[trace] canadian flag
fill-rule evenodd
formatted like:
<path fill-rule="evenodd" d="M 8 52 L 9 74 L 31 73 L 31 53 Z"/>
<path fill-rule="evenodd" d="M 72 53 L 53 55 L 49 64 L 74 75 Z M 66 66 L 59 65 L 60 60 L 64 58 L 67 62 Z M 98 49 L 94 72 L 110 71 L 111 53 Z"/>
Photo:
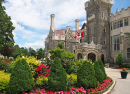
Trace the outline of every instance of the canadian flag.
<path fill-rule="evenodd" d="M 84 36 L 84 32 L 82 32 L 79 34 L 74 36 L 74 38 L 80 38 Z"/>

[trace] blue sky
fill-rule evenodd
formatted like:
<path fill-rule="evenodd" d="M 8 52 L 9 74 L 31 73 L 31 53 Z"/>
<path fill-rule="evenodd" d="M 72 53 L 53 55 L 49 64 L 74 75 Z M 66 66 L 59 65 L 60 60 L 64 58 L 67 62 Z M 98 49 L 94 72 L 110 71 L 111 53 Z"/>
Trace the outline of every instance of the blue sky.
<path fill-rule="evenodd" d="M 6 11 L 9 16 L 11 16 L 12 21 L 14 26 L 15 26 L 15 30 L 13 32 L 14 36 L 15 44 L 17 44 L 21 47 L 27 47 L 27 48 L 31 47 L 35 49 L 40 48 L 44 48 L 45 44 L 44 46 L 45 38 L 46 38 L 50 28 L 50 16 L 51 14 L 55 14 L 55 28 L 58 30 L 64 28 L 65 30 L 66 26 L 71 26 L 71 30 L 75 30 L 75 19 L 79 19 L 80 21 L 80 28 L 85 20 L 86 22 L 86 12 L 84 7 L 84 3 L 89 0 L 5 0 L 7 1 L 3 4 L 6 8 Z M 111 10 L 112 13 L 115 13 L 117 8 L 120 12 L 122 7 L 126 9 L 129 5 L 130 7 L 130 0 L 114 0 L 114 3 Z"/>

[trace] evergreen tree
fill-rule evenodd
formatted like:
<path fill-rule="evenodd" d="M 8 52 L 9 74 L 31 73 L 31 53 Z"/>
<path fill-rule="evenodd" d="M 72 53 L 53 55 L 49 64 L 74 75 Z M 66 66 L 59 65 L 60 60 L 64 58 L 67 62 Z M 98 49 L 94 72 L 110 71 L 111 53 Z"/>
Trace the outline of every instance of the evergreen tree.
<path fill-rule="evenodd" d="M 33 87 L 33 83 L 34 83 L 31 71 L 29 66 L 25 60 L 26 59 L 21 59 L 17 61 L 12 73 L 11 74 L 9 85 L 9 87 L 7 89 L 7 94 L 22 94 L 22 92 L 28 91 L 32 89 Z"/>
<path fill-rule="evenodd" d="M 83 86 L 84 88 L 88 87 L 86 88 L 95 88 L 97 84 L 97 81 L 95 77 L 95 72 L 92 64 L 88 61 L 84 61 L 84 62 L 77 75 L 77 81 L 79 86 Z"/>
<path fill-rule="evenodd" d="M 62 66 L 62 65 L 57 57 L 54 59 L 54 61 L 51 65 L 50 71 L 51 69 L 48 79 L 48 85 L 51 90 L 56 91 L 62 91 L 60 90 L 66 91 L 67 89 L 67 74 L 63 67 Z"/>
<path fill-rule="evenodd" d="M 97 80 L 101 83 L 103 83 L 104 77 L 103 79 L 103 74 L 102 70 L 101 70 L 99 65 L 97 61 L 95 61 L 94 64 L 95 76 Z"/>
<path fill-rule="evenodd" d="M 98 62 L 99 65 L 101 70 L 103 73 L 103 79 L 104 81 L 107 77 L 107 75 L 102 61 L 99 59 Z"/>
<path fill-rule="evenodd" d="M 122 65 L 124 61 L 123 62 L 123 57 L 121 52 L 119 52 L 117 58 L 116 57 L 116 62 L 121 68 L 121 64 Z"/>
<path fill-rule="evenodd" d="M 1 49 L 5 44 L 12 48 L 14 45 L 13 33 L 11 32 L 16 28 L 14 27 L 13 26 L 13 22 L 12 24 L 10 16 L 7 15 L 5 11 L 5 7 L 3 5 L 2 7 L 2 2 L 3 4 L 4 0 L 0 0 L 0 51 Z"/>

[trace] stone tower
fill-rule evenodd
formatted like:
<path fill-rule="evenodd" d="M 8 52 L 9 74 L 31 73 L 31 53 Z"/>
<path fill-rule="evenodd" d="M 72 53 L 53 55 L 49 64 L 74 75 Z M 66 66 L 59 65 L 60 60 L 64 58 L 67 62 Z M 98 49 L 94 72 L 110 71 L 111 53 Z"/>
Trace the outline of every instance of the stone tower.
<path fill-rule="evenodd" d="M 102 45 L 102 49 L 106 50 L 106 58 L 109 59 L 109 60 L 106 61 L 109 61 L 110 60 L 110 56 L 109 57 L 110 53 L 110 26 L 109 22 L 110 24 L 110 19 L 111 9 L 113 2 L 112 0 L 91 0 L 85 3 L 85 8 L 87 15 L 87 38 L 86 38 L 88 43 L 91 43 L 93 40 L 94 44 L 98 44 Z"/>

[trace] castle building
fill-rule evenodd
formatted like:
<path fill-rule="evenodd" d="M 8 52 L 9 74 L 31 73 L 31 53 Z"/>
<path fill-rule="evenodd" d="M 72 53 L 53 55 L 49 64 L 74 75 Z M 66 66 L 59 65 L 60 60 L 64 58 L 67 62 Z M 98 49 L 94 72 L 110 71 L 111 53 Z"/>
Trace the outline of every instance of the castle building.
<path fill-rule="evenodd" d="M 45 47 L 46 55 L 50 55 L 48 54 L 48 50 L 55 48 L 58 42 L 65 44 L 65 48 L 67 52 L 68 51 L 75 53 L 76 58 L 79 59 L 79 58 L 86 59 L 90 59 L 93 61 L 100 59 L 105 63 L 116 62 L 116 59 L 118 52 L 122 52 L 123 54 L 124 62 L 126 63 L 130 63 L 130 36 L 127 34 L 130 33 L 130 7 L 129 7 L 126 9 L 122 8 L 122 9 L 119 13 L 118 8 L 115 14 L 112 14 L 111 12 L 111 8 L 113 4 L 113 0 L 90 0 L 85 3 L 85 7 L 87 18 L 87 23 L 84 23 L 81 29 L 79 29 L 79 20 L 76 20 L 76 29 L 74 32 L 68 25 L 66 29 L 56 30 L 54 24 L 54 14 L 51 15 L 51 24 L 50 31 L 45 41 Z M 82 32 L 84 32 L 84 37 L 75 39 L 74 36 Z"/>

